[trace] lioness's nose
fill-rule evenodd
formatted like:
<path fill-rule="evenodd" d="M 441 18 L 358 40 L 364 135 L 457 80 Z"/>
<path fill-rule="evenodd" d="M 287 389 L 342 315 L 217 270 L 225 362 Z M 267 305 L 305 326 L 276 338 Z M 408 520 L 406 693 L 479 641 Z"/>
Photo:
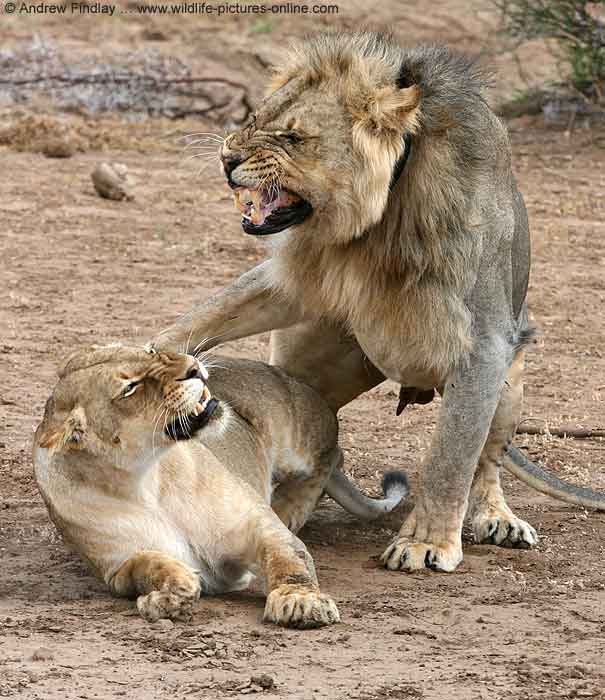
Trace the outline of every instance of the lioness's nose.
<path fill-rule="evenodd" d="M 199 379 L 204 382 L 204 378 L 199 365 L 196 364 L 188 369 L 186 374 L 181 380 L 181 381 L 193 379 Z"/>

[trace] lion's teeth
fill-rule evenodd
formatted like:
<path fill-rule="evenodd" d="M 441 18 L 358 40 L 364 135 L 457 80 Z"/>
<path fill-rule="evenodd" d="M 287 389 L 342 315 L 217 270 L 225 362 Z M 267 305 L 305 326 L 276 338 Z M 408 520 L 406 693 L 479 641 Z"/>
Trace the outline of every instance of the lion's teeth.
<path fill-rule="evenodd" d="M 204 405 L 198 402 L 197 402 L 194 408 L 194 414 L 197 416 L 204 412 L 205 407 Z"/>

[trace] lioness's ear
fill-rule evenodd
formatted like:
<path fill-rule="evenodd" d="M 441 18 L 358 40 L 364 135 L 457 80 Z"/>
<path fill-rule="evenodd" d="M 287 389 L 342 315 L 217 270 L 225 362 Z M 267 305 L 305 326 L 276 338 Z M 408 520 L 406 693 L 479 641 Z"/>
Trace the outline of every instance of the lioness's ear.
<path fill-rule="evenodd" d="M 418 127 L 419 108 L 421 95 L 421 90 L 417 84 L 399 89 L 395 86 L 387 86 L 375 90 L 368 100 L 363 110 L 355 115 L 361 127 L 378 135 L 382 132 L 396 132 L 400 135 L 404 133 L 414 133 Z"/>
<path fill-rule="evenodd" d="M 84 411 L 81 407 L 76 407 L 66 416 L 51 416 L 47 419 L 46 415 L 40 430 L 40 436 L 37 441 L 42 448 L 58 451 L 66 447 L 77 447 L 82 440 L 86 427 L 86 417 Z"/>

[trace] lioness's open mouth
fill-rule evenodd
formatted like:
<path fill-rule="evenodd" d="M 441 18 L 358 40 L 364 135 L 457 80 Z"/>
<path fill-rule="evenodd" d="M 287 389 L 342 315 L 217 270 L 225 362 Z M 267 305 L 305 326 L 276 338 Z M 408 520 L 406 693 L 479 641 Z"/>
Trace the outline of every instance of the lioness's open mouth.
<path fill-rule="evenodd" d="M 219 401 L 211 397 L 210 393 L 205 386 L 204 391 L 192 414 L 184 417 L 176 417 L 168 424 L 165 431 L 168 437 L 176 441 L 187 440 L 191 438 L 199 431 L 206 426 L 219 407 Z"/>
<path fill-rule="evenodd" d="M 245 232 L 252 235 L 269 235 L 277 233 L 293 225 L 301 223 L 309 216 L 312 210 L 311 204 L 298 195 L 285 189 L 269 188 L 250 189 L 238 187 L 233 190 L 236 207 L 242 214 L 242 227 Z"/>

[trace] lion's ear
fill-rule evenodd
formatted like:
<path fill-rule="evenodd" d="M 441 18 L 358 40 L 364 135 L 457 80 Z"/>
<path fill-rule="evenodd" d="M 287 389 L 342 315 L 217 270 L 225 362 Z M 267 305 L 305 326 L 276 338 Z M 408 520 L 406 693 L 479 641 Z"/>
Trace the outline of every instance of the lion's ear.
<path fill-rule="evenodd" d="M 45 418 L 40 428 L 40 434 L 37 440 L 40 447 L 55 451 L 59 451 L 65 447 L 71 448 L 79 446 L 83 438 L 86 428 L 86 417 L 84 411 L 81 407 L 75 407 L 67 416 L 63 415 L 51 415 Z"/>
<path fill-rule="evenodd" d="M 375 90 L 368 101 L 362 114 L 356 115 L 362 127 L 377 134 L 382 132 L 413 133 L 417 130 L 421 92 L 418 84 L 399 89 L 395 86 L 388 86 Z"/>

